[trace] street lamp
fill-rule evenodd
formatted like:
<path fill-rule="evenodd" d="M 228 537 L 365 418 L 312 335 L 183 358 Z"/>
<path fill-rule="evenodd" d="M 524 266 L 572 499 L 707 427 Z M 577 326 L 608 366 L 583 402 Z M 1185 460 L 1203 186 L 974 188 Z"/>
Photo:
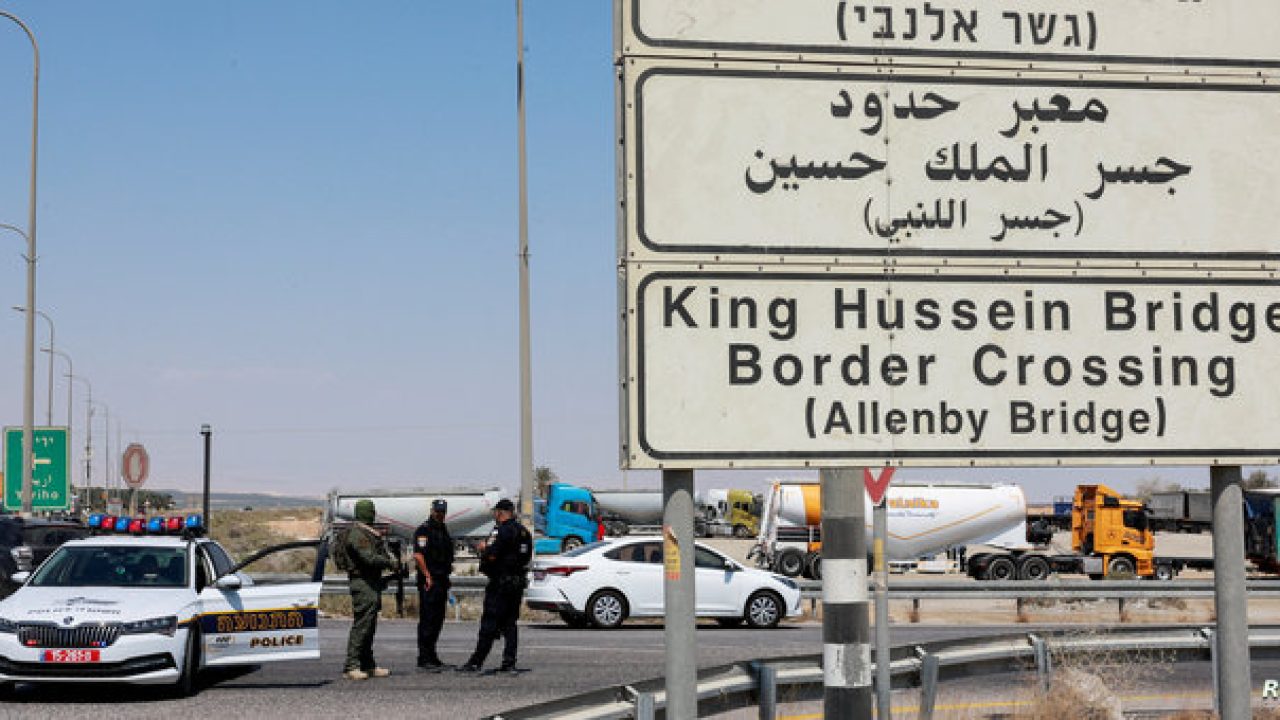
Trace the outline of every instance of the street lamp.
<path fill-rule="evenodd" d="M 37 309 L 36 314 L 44 319 L 48 325 L 50 337 L 50 353 L 48 368 L 47 411 L 46 426 L 52 426 L 52 405 L 53 383 L 53 356 L 52 352 L 55 347 L 55 329 L 54 324 L 49 315 L 42 311 Z M 14 305 L 12 309 L 18 312 L 25 312 L 26 308 Z"/>
<path fill-rule="evenodd" d="M 23 234 L 27 241 L 27 291 L 26 308 L 37 308 L 36 302 L 37 176 L 39 85 L 39 51 L 36 39 L 32 31 L 21 19 L 9 12 L 0 10 L 0 16 L 9 19 L 20 27 L 29 39 L 33 53 L 33 91 L 31 137 L 29 198 L 27 231 Z M 32 511 L 32 480 L 34 437 L 34 397 L 35 329 L 34 314 L 28 313 L 26 317 L 24 379 L 22 490 L 22 513 L 29 516 Z"/>

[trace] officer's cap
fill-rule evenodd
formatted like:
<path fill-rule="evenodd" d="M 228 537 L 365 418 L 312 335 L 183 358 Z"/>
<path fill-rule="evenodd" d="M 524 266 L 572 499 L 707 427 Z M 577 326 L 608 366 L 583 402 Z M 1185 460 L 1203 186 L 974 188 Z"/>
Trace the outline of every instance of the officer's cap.
<path fill-rule="evenodd" d="M 501 510 L 513 513 L 515 512 L 515 507 L 511 499 L 503 498 L 494 505 L 494 510 Z"/>
<path fill-rule="evenodd" d="M 443 512 L 447 512 L 447 501 L 443 499 L 435 499 L 432 503 L 431 507 L 433 511 Z"/>

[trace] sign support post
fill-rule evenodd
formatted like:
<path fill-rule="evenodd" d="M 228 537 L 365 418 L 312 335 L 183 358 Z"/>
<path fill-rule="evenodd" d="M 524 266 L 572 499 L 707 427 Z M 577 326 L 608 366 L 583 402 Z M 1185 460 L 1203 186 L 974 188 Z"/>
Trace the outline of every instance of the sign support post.
<path fill-rule="evenodd" d="M 821 483 L 821 535 L 823 543 L 822 581 L 823 629 L 824 716 L 830 718 L 870 718 L 872 713 L 871 656 L 869 630 L 865 506 L 865 495 L 854 468 L 825 468 L 820 471 Z"/>
<path fill-rule="evenodd" d="M 889 623 L 887 588 L 888 577 L 886 558 L 887 528 L 887 492 L 895 471 L 895 467 L 885 467 L 875 475 L 870 468 L 864 468 L 863 475 L 865 489 L 873 507 L 873 546 L 875 601 L 875 686 L 877 717 L 881 720 L 886 720 L 891 717 L 891 689 Z"/>
<path fill-rule="evenodd" d="M 664 629 L 666 696 L 665 716 L 671 718 L 697 718 L 697 658 L 695 604 L 695 580 L 693 470 L 664 469 L 662 473 L 664 512 Z"/>
<path fill-rule="evenodd" d="M 882 497 L 873 510 L 875 607 L 875 682 L 877 717 L 881 720 L 888 720 L 891 716 L 891 694 L 889 616 L 887 589 L 888 576 L 885 549 L 887 534 L 887 499 Z"/>
<path fill-rule="evenodd" d="M 1247 608 L 1245 585 L 1242 506 L 1243 498 L 1241 466 L 1211 466 L 1211 485 L 1216 632 L 1214 661 L 1218 686 L 1218 715 L 1225 720 L 1247 720 L 1251 715 L 1251 684 Z"/>

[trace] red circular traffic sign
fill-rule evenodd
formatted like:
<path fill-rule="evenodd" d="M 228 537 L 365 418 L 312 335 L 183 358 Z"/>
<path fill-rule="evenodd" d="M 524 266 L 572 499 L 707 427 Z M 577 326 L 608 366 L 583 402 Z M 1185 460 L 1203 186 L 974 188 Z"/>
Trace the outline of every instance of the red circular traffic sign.
<path fill-rule="evenodd" d="M 141 487 L 147 479 L 149 471 L 149 457 L 147 452 L 141 444 L 131 443 L 125 450 L 122 457 L 122 476 L 129 487 L 135 489 Z"/>

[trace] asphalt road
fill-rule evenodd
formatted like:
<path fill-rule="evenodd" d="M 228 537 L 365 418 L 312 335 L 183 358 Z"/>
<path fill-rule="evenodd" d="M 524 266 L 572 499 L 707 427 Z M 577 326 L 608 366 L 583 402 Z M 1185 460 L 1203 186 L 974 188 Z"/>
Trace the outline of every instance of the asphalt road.
<path fill-rule="evenodd" d="M 121 686 L 20 686 L 0 703 L 0 716 L 28 718 L 190 718 L 194 717 L 305 718 L 313 717 L 444 718 L 459 720 L 605 687 L 662 676 L 664 662 L 662 628 L 657 625 L 629 625 L 614 631 L 574 630 L 561 625 L 521 625 L 520 665 L 530 670 L 518 676 L 480 677 L 416 673 L 416 625 L 411 621 L 382 621 L 375 646 L 377 660 L 394 671 L 390 678 L 351 682 L 340 677 L 349 622 L 325 619 L 321 621 L 322 658 L 317 661 L 265 665 L 248 673 L 210 677 L 197 697 L 178 700 L 166 699 L 153 688 Z M 699 625 L 699 665 L 705 667 L 767 656 L 810 654 L 821 651 L 821 628 L 819 624 L 787 625 L 768 631 Z M 907 627 L 895 630 L 894 644 L 1028 629 L 1023 625 L 1000 628 L 988 626 L 973 628 Z M 476 622 L 447 623 L 438 648 L 444 661 L 463 663 L 475 642 Z M 500 659 L 500 641 L 487 663 L 495 667 Z"/>
<path fill-rule="evenodd" d="M 2 699 L 0 717 L 43 718 L 192 718 L 196 717 L 301 718 L 321 717 L 446 719 L 461 720 L 614 685 L 662 676 L 664 660 L 662 627 L 655 625 L 630 625 L 614 631 L 575 630 L 559 625 L 521 625 L 520 665 L 530 670 L 517 676 L 462 677 L 453 673 L 425 674 L 415 672 L 415 624 L 411 621 L 382 621 L 375 650 L 379 662 L 393 670 L 393 677 L 355 682 L 340 678 L 349 622 L 325 619 L 321 621 L 322 657 L 319 661 L 265 665 L 253 671 L 208 676 L 198 696 L 173 701 L 153 688 L 122 686 L 22 686 Z M 699 666 L 706 667 L 755 658 L 818 653 L 821 648 L 821 625 L 810 623 L 766 631 L 699 625 Z M 980 683 L 944 684 L 940 710 L 963 708 L 959 716 L 972 718 L 1014 709 L 989 705 L 1028 680 L 991 678 Z M 964 637 L 1026 632 L 1036 629 L 1032 624 L 994 626 L 894 626 L 894 645 Z M 1193 691 L 1199 698 L 1187 700 L 1193 707 L 1205 701 L 1210 671 L 1206 663 L 1167 668 L 1151 680 L 1149 694 Z M 446 662 L 464 662 L 475 640 L 476 623 L 446 623 L 439 650 Z M 915 691 L 895 692 L 894 705 L 905 710 L 915 704 Z M 786 709 L 793 718 L 815 718 L 813 705 L 800 704 Z M 1269 677 L 1280 677 L 1280 667 L 1253 668 Z M 500 642 L 488 660 L 495 667 L 500 657 Z M 755 717 L 753 713 L 734 713 L 733 717 Z"/>

